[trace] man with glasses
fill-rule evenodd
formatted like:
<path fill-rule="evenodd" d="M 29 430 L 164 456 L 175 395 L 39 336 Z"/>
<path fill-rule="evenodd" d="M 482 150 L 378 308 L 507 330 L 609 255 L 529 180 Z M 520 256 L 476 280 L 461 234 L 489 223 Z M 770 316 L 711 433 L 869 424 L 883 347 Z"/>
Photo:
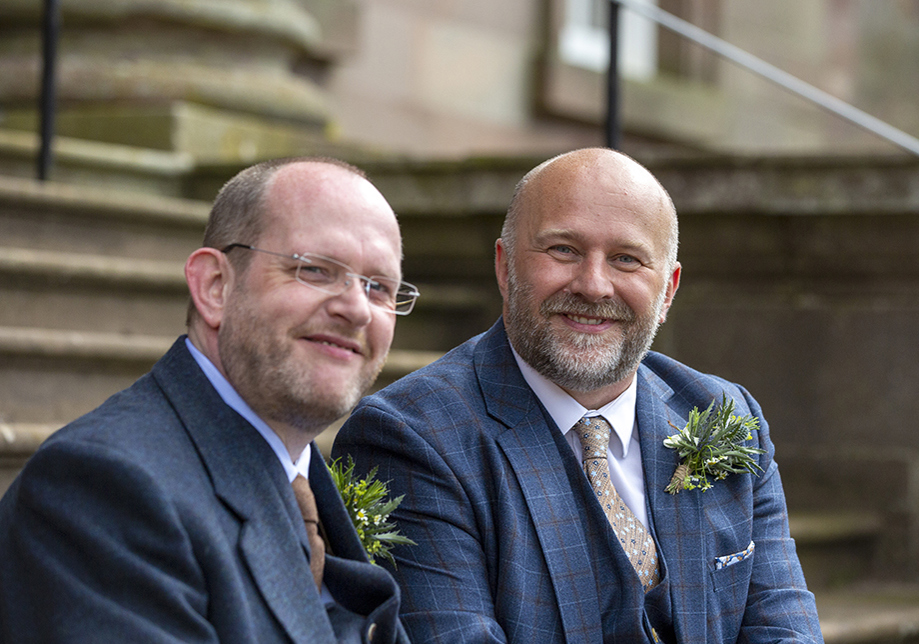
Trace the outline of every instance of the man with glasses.
<path fill-rule="evenodd" d="M 332 455 L 352 454 L 360 472 L 379 466 L 378 476 L 405 499 L 393 515 L 403 534 L 421 545 L 394 551 L 403 598 L 403 622 L 414 642 L 568 644 L 579 642 L 701 644 L 707 642 L 822 642 L 813 595 L 808 592 L 789 532 L 786 506 L 767 425 L 757 402 L 741 386 L 697 371 L 648 349 L 673 300 L 682 274 L 677 257 L 677 216 L 667 192 L 647 170 L 621 153 L 591 148 L 562 155 L 535 168 L 519 182 L 496 247 L 496 274 L 504 301 L 503 316 L 489 331 L 464 343 L 437 362 L 364 399 L 337 435 Z M 686 426 L 693 410 L 721 404 L 723 397 L 733 402 L 736 415 L 757 417 L 761 430 L 741 433 L 735 447 L 751 450 L 755 471 L 711 478 L 712 488 L 667 492 L 682 457 L 664 441 Z M 703 456 L 717 461 L 733 449 Z"/>
<path fill-rule="evenodd" d="M 411 311 L 419 292 L 401 278 L 401 239 L 394 212 L 358 169 L 332 159 L 292 159 L 263 163 L 241 172 L 222 189 L 213 206 L 202 247 L 191 254 L 184 267 L 191 296 L 187 332 L 144 378 L 55 434 L 40 448 L 0 502 L 0 641 L 11 642 L 408 642 L 398 620 L 399 591 L 391 576 L 368 561 L 313 439 L 355 404 L 381 371 L 392 340 L 396 318 Z"/>

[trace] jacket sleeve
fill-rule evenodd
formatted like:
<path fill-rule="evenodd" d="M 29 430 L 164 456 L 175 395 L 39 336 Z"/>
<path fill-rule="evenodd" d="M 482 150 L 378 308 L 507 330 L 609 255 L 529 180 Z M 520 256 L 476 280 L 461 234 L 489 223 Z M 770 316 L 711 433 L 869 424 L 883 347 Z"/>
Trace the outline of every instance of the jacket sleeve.
<path fill-rule="evenodd" d="M 217 642 L 217 637 L 207 620 L 208 603 L 204 579 L 177 513 L 160 491 L 156 479 L 141 468 L 130 464 L 109 448 L 70 441 L 63 450 L 60 443 L 46 446 L 31 459 L 4 499 L 0 535 L 0 641 L 55 643 L 59 642 L 102 641 L 181 643 L 185 642 Z"/>
<path fill-rule="evenodd" d="M 403 592 L 402 621 L 413 642 L 487 644 L 506 641 L 506 636 L 496 618 L 496 607 L 492 591 L 495 571 L 482 543 L 495 535 L 484 534 L 480 512 L 489 510 L 469 497 L 463 485 L 445 459 L 398 414 L 365 401 L 354 413 L 339 433 L 333 448 L 333 458 L 352 456 L 361 476 L 378 466 L 377 479 L 388 482 L 391 496 L 404 495 L 401 505 L 392 515 L 401 533 L 419 544 L 396 546 L 393 552 L 397 565 L 392 571 Z M 452 431 L 447 422 L 442 431 Z"/>
<path fill-rule="evenodd" d="M 745 390 L 741 389 L 752 414 L 760 419 L 759 446 L 766 451 L 761 457 L 763 472 L 753 480 L 752 541 L 755 546 L 744 614 L 738 641 L 754 643 L 779 642 L 823 642 L 813 594 L 808 591 L 789 528 L 786 501 L 777 465 L 773 459 L 775 450 L 769 434 L 769 429 L 758 404 Z"/>

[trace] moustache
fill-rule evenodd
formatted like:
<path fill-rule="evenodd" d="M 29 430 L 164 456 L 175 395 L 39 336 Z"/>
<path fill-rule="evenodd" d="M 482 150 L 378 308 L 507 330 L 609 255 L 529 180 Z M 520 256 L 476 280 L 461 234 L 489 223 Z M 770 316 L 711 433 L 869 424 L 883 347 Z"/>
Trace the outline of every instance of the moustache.
<path fill-rule="evenodd" d="M 618 320 L 624 322 L 634 322 L 637 316 L 633 310 L 624 303 L 618 300 L 606 300 L 596 303 L 590 303 L 571 293 L 558 293 L 546 299 L 540 306 L 540 313 L 547 317 L 553 314 L 570 314 Z"/>

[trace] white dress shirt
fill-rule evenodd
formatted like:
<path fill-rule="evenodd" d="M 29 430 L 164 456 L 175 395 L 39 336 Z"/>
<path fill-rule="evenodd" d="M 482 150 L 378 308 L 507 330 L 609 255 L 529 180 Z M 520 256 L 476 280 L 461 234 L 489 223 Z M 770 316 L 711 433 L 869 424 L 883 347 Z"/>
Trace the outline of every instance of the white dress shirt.
<path fill-rule="evenodd" d="M 562 432 L 579 462 L 582 460 L 582 446 L 576 433 L 571 430 L 583 416 L 603 416 L 613 429 L 607 451 L 611 480 L 618 493 L 640 522 L 648 528 L 641 452 L 636 429 L 636 405 L 637 381 L 634 377 L 627 389 L 614 400 L 597 410 L 588 410 L 557 385 L 540 374 L 522 359 L 512 347 L 513 354 L 526 381 Z"/>

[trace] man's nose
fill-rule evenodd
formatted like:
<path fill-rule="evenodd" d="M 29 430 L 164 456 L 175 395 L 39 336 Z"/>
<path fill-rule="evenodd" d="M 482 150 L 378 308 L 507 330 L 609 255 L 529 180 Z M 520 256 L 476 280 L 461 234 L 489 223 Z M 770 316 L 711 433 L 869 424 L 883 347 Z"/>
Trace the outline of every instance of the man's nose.
<path fill-rule="evenodd" d="M 345 318 L 355 326 L 363 326 L 368 325 L 372 317 L 372 310 L 368 293 L 368 287 L 364 280 L 356 277 L 349 277 L 343 292 L 333 297 L 329 303 L 329 311 L 334 314 Z"/>
<path fill-rule="evenodd" d="M 612 272 L 605 258 L 595 257 L 585 257 L 575 268 L 575 274 L 569 286 L 572 293 L 578 295 L 591 302 L 595 302 L 614 297 L 615 291 Z"/>

